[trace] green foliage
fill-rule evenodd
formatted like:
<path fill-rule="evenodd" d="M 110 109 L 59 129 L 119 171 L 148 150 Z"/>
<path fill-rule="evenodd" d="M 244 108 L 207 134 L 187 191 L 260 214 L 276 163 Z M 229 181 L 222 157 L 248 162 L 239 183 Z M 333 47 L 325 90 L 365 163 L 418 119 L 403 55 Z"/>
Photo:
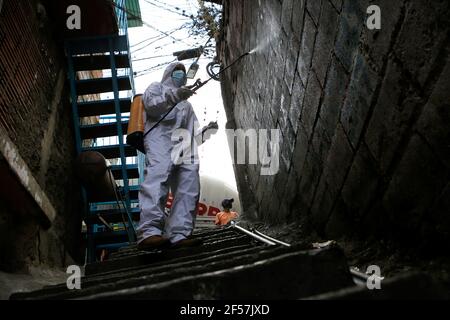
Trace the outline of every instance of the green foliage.
<path fill-rule="evenodd" d="M 199 10 L 197 16 L 191 16 L 192 21 L 190 27 L 190 34 L 195 36 L 200 35 L 207 35 L 215 39 L 219 36 L 221 19 L 222 14 L 222 10 L 221 6 L 213 3 L 207 2 L 203 0 L 198 0 L 199 6 Z"/>

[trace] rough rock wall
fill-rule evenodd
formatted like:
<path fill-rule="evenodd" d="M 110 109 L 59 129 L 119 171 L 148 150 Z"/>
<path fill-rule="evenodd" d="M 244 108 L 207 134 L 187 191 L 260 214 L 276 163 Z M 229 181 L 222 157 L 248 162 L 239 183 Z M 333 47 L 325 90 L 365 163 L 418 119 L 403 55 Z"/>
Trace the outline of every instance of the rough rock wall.
<path fill-rule="evenodd" d="M 257 53 L 248 56 L 223 76 L 222 87 L 229 128 L 280 129 L 280 168 L 278 174 L 271 176 L 260 176 L 261 164 L 234 166 L 245 213 L 272 223 L 305 219 L 324 237 L 358 236 L 389 237 L 412 245 L 433 243 L 438 246 L 448 244 L 450 228 L 450 95 L 449 28 L 450 5 L 448 1 L 404 0 L 399 1 L 337 0 L 224 0 L 222 34 L 218 45 L 219 57 L 225 66 L 243 53 L 258 47 Z M 369 30 L 366 25 L 367 9 L 372 3 L 381 7 L 381 30 Z"/>
<path fill-rule="evenodd" d="M 46 193 L 58 214 L 50 230 L 44 230 L 32 216 L 20 217 L 9 208 L 4 206 L 0 194 L 0 266 L 4 270 L 12 271 L 24 268 L 29 264 L 38 263 L 60 266 L 64 265 L 69 257 L 68 253 L 75 258 L 79 257 L 81 227 L 79 186 L 73 178 L 73 162 L 75 151 L 71 111 L 68 97 L 69 93 L 66 81 L 65 62 L 62 50 L 57 47 L 45 10 L 37 1 L 5 1 L 0 9 L 0 122 L 42 189 Z"/>

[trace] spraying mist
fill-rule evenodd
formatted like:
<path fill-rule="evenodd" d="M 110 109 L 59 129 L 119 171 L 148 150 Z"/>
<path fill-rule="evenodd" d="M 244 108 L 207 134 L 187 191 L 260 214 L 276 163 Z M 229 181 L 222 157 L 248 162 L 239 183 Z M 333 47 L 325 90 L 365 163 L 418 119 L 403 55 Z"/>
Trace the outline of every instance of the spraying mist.
<path fill-rule="evenodd" d="M 277 39 L 280 32 L 280 28 L 278 24 L 277 23 L 273 21 L 273 17 L 270 17 L 270 21 L 268 21 L 267 25 L 266 23 L 263 32 L 261 33 L 263 40 L 262 38 L 260 42 L 256 47 L 249 51 L 249 54 L 260 53 L 264 52 L 273 41 Z"/>

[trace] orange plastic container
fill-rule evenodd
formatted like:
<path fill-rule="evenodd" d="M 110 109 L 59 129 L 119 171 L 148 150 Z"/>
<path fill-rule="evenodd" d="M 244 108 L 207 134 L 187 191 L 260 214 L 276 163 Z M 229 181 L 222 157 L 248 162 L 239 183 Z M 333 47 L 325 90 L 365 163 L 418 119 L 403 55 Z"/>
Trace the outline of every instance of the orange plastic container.
<path fill-rule="evenodd" d="M 145 112 L 142 100 L 142 94 L 138 94 L 133 97 L 133 101 L 130 110 L 130 116 L 128 125 L 127 136 L 126 140 L 127 144 L 135 148 L 143 153 L 145 153 L 143 138 L 145 127 Z"/>

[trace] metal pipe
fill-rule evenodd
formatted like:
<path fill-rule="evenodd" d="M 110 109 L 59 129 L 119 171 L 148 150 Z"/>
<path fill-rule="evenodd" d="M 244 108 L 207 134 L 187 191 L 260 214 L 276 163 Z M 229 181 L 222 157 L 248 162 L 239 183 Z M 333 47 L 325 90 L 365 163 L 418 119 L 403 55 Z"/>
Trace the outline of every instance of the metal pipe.
<path fill-rule="evenodd" d="M 276 243 L 269 240 L 265 238 L 251 232 L 237 225 L 238 224 L 234 221 L 231 221 L 230 223 L 232 227 L 240 231 L 241 232 L 246 234 L 254 238 L 259 241 L 263 242 L 269 245 L 276 245 Z"/>
<path fill-rule="evenodd" d="M 256 239 L 269 245 L 273 245 L 280 244 L 289 247 L 292 245 L 273 238 L 262 233 L 253 228 L 250 231 L 237 225 L 235 221 L 230 222 L 231 227 Z M 351 267 L 349 270 L 355 284 L 361 286 L 365 286 L 370 276 L 370 275 L 361 272 L 355 268 Z M 374 276 L 382 281 L 384 278 L 378 276 Z"/>
<path fill-rule="evenodd" d="M 243 58 L 251 53 L 247 52 L 246 52 L 239 57 L 229 65 L 223 69 L 218 72 L 214 77 L 210 77 L 210 78 L 203 82 L 199 79 L 191 86 L 188 86 L 191 90 L 195 92 L 199 89 L 205 85 L 210 81 L 225 71 L 230 68 Z"/>
<path fill-rule="evenodd" d="M 98 219 L 111 231 L 113 231 L 113 229 L 109 223 L 99 214 L 97 214 Z"/>
<path fill-rule="evenodd" d="M 363 286 L 367 283 L 368 276 L 365 274 L 358 271 L 353 268 L 349 268 L 350 272 L 352 276 L 353 281 L 356 285 Z"/>
<path fill-rule="evenodd" d="M 247 52 L 243 54 L 234 61 L 229 65 L 223 69 L 219 71 L 216 75 L 216 76 L 220 74 L 230 68 L 239 61 L 246 56 L 250 54 L 250 52 Z M 209 80 L 210 80 L 213 78 L 211 77 Z"/>
<path fill-rule="evenodd" d="M 251 231 L 256 234 L 269 240 L 282 245 L 285 246 L 290 247 L 291 245 L 287 243 L 273 238 L 262 233 L 255 229 L 252 229 Z"/>
<path fill-rule="evenodd" d="M 350 268 L 350 272 L 353 276 L 365 281 L 367 280 L 369 276 L 366 274 L 359 271 L 354 268 Z"/>

